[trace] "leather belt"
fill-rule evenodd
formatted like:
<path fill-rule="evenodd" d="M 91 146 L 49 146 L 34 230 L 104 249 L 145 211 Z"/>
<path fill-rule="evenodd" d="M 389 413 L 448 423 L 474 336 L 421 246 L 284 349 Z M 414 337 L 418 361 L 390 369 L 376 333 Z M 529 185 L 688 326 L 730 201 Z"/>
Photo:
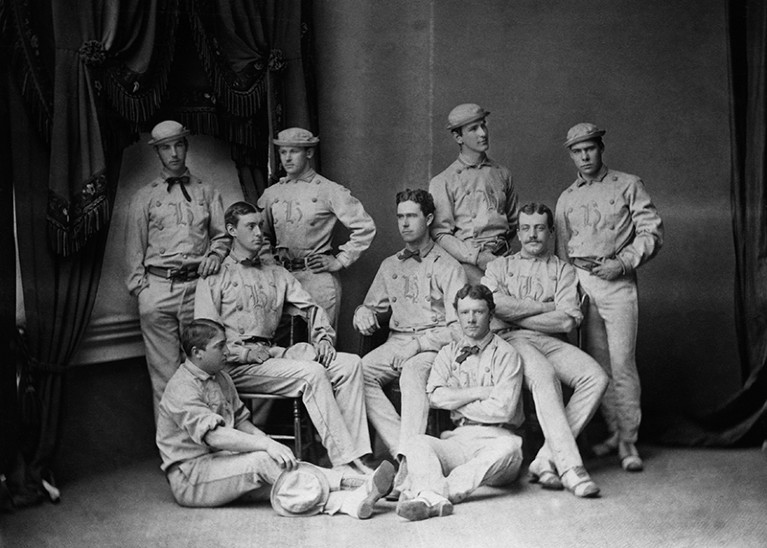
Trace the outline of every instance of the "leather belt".
<path fill-rule="evenodd" d="M 176 269 L 152 266 L 148 266 L 144 269 L 150 274 L 166 279 L 182 281 L 190 281 L 199 278 L 199 275 L 196 268 L 184 268 Z"/>
<path fill-rule="evenodd" d="M 279 255 L 275 255 L 275 260 L 288 271 L 306 270 L 310 268 L 307 266 L 307 261 L 311 256 L 318 255 L 332 255 L 332 251 L 327 251 L 329 252 L 318 254 L 313 254 L 303 258 L 296 258 L 292 259 L 285 257 L 280 257 Z"/>
<path fill-rule="evenodd" d="M 455 422 L 456 426 L 480 426 L 493 427 L 506 428 L 509 426 L 505 423 L 485 423 L 479 422 L 464 418 L 460 418 L 456 423 Z"/>
<path fill-rule="evenodd" d="M 253 336 L 245 338 L 240 341 L 244 343 L 262 344 L 268 346 L 272 346 L 273 342 L 272 339 L 256 336 Z"/>
<path fill-rule="evenodd" d="M 604 258 L 600 257 L 575 257 L 570 259 L 570 263 L 577 268 L 591 272 L 593 268 L 599 265 L 604 262 Z"/>

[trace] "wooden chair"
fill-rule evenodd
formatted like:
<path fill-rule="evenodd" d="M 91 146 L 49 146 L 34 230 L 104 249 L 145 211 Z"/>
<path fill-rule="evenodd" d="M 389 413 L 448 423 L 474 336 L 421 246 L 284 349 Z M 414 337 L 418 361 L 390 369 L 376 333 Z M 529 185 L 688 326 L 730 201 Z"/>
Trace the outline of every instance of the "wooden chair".
<path fill-rule="evenodd" d="M 316 443 L 314 426 L 306 413 L 301 394 L 295 397 L 258 392 L 248 392 L 238 391 L 239 396 L 253 412 L 260 401 L 267 408 L 266 412 L 270 421 L 264 425 L 259 425 L 270 437 L 276 440 L 290 442 L 293 446 L 295 455 L 300 459 L 316 463 L 317 457 L 315 449 Z M 288 347 L 298 342 L 307 342 L 309 330 L 308 322 L 301 312 L 291 307 L 284 311 L 283 317 L 275 337 L 275 343 L 281 346 Z M 290 404 L 290 412 L 286 413 L 284 402 Z M 290 416 L 272 421 L 272 417 L 285 417 L 286 414 Z M 264 411 L 259 410 L 259 415 Z"/>

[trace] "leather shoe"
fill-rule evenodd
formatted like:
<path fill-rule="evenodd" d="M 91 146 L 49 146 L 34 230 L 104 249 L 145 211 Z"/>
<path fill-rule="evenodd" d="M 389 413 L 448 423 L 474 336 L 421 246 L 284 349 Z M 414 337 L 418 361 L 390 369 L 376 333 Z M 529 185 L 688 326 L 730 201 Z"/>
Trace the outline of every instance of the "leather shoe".
<path fill-rule="evenodd" d="M 618 450 L 622 468 L 627 471 L 632 472 L 639 472 L 643 470 L 643 463 L 634 444 L 629 442 L 620 442 Z"/>
<path fill-rule="evenodd" d="M 566 471 L 562 476 L 562 483 L 571 493 L 580 498 L 594 498 L 598 496 L 600 492 L 599 488 L 589 475 L 583 466 L 576 466 Z"/>
<path fill-rule="evenodd" d="M 402 491 L 396 510 L 397 515 L 411 521 L 418 521 L 434 517 L 440 517 L 452 514 L 453 510 L 453 504 L 445 498 L 435 493 L 428 492 L 424 492 L 414 497 L 406 491 Z"/>
<path fill-rule="evenodd" d="M 530 465 L 528 470 L 529 474 L 529 482 L 534 484 L 536 483 L 540 484 L 543 489 L 552 490 L 562 490 L 564 487 L 552 464 L 549 462 L 542 464 L 539 460 L 534 460 Z"/>

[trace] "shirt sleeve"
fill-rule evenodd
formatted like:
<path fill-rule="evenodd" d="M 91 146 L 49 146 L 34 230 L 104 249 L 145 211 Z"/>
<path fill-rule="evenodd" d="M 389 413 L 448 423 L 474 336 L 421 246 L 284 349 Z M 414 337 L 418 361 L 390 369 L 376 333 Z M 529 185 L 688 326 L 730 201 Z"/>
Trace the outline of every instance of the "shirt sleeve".
<path fill-rule="evenodd" d="M 256 205 L 257 209 L 261 212 L 263 223 L 261 229 L 264 238 L 264 242 L 259 253 L 259 257 L 269 263 L 274 263 L 273 256 L 276 243 L 274 228 L 273 217 L 271 207 L 271 194 L 268 188 L 259 198 Z"/>
<path fill-rule="evenodd" d="M 516 235 L 518 228 L 518 215 L 519 201 L 511 173 L 505 173 L 506 187 L 506 200 L 505 209 L 509 226 L 509 231 L 506 236 L 508 243 L 512 241 Z"/>
<path fill-rule="evenodd" d="M 453 359 L 453 345 L 449 344 L 441 349 L 438 353 L 432 365 L 426 387 L 427 394 L 431 395 L 437 388 L 446 387 L 454 388 L 458 386 L 456 382 L 451 383 L 451 366 Z"/>
<path fill-rule="evenodd" d="M 480 249 L 454 236 L 456 228 L 454 216 L 454 203 L 448 191 L 446 177 L 438 176 L 432 179 L 429 186 L 429 191 L 434 199 L 435 207 L 434 220 L 431 227 L 431 235 L 449 254 L 461 262 L 476 265 Z"/>
<path fill-rule="evenodd" d="M 485 399 L 471 402 L 457 409 L 458 412 L 468 419 L 486 423 L 505 423 L 510 421 L 514 416 L 518 407 L 523 383 L 522 364 L 519 354 L 509 345 L 505 343 L 505 348 L 499 344 L 494 350 L 492 358 L 493 386 L 490 397 Z"/>
<path fill-rule="evenodd" d="M 128 273 L 126 280 L 127 288 L 132 295 L 137 295 L 147 286 L 146 274 L 144 264 L 145 255 L 148 243 L 148 214 L 138 195 L 133 200 L 130 207 L 127 224 L 125 231 L 124 247 L 127 259 Z"/>
<path fill-rule="evenodd" d="M 635 183 L 628 186 L 624 197 L 629 207 L 635 232 L 633 240 L 620 251 L 617 256 L 627 272 L 631 272 L 655 256 L 662 246 L 663 240 L 663 226 L 662 221 L 642 182 L 639 178 Z"/>
<path fill-rule="evenodd" d="M 384 281 L 387 269 L 386 267 L 387 263 L 385 261 L 379 268 L 370 286 L 363 302 L 363 306 L 367 307 L 378 315 L 386 314 L 390 309 L 391 305 L 386 287 Z"/>
<path fill-rule="evenodd" d="M 563 261 L 558 261 L 557 268 L 557 285 L 555 295 L 555 303 L 556 309 L 565 313 L 574 319 L 579 326 L 583 319 L 578 292 L 578 284 L 577 275 L 573 266 Z"/>
<path fill-rule="evenodd" d="M 210 242 L 208 254 L 215 253 L 222 260 L 227 256 L 230 250 L 231 243 L 231 239 L 226 230 L 225 226 L 223 200 L 221 195 L 218 190 L 213 189 L 209 205 L 210 216 L 209 221 L 209 236 Z"/>
<path fill-rule="evenodd" d="M 179 428 L 186 432 L 195 443 L 205 446 L 204 439 L 208 432 L 218 427 L 226 424 L 224 417 L 212 411 L 202 398 L 200 392 L 191 385 L 176 385 L 174 390 L 167 390 L 163 397 L 162 404 L 169 416 Z"/>
<path fill-rule="evenodd" d="M 567 246 L 570 236 L 565 213 L 566 209 L 565 198 L 566 190 L 560 197 L 557 202 L 555 213 L 555 241 L 556 254 L 561 260 L 569 262 L 569 255 L 567 251 Z"/>
<path fill-rule="evenodd" d="M 371 245 L 376 233 L 375 222 L 365 210 L 361 202 L 352 195 L 350 190 L 338 184 L 332 195 L 331 206 L 335 215 L 342 224 L 350 230 L 349 240 L 338 247 L 340 251 L 335 257 L 346 268 L 358 260 L 360 256 Z"/>

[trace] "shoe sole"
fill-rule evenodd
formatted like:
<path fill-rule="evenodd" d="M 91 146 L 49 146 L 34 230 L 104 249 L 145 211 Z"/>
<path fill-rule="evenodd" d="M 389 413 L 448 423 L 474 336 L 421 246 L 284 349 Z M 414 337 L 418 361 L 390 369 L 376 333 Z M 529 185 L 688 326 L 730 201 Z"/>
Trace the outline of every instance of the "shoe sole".
<path fill-rule="evenodd" d="M 358 511 L 358 515 L 359 519 L 367 519 L 371 517 L 373 512 L 373 508 L 376 502 L 387 495 L 391 491 L 395 474 L 394 466 L 388 461 L 384 461 L 373 473 L 372 478 L 372 484 L 373 488 L 371 491 L 360 504 Z"/>
<path fill-rule="evenodd" d="M 409 500 L 407 501 L 402 501 L 397 505 L 396 514 L 410 521 L 418 521 L 434 517 L 442 517 L 452 514 L 453 510 L 453 505 L 448 501 L 440 503 L 434 506 L 428 505 L 425 501 L 419 500 Z"/>

